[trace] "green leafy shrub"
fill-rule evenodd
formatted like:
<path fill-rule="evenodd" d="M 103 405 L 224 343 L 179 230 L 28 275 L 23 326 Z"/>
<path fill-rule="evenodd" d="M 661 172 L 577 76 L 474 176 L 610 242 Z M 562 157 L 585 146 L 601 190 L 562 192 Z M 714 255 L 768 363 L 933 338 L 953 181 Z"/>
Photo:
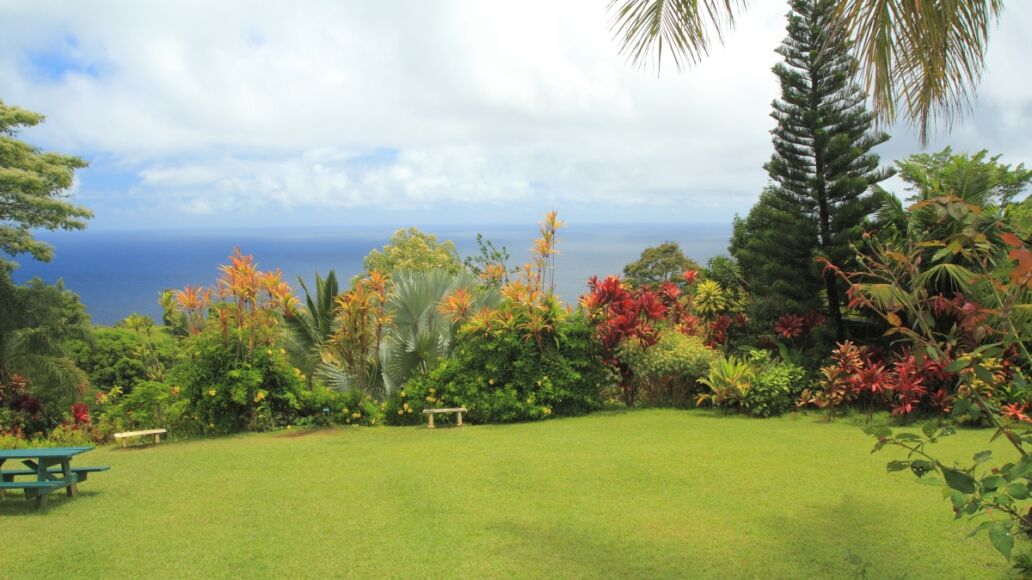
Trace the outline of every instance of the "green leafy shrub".
<path fill-rule="evenodd" d="M 373 425 L 382 424 L 385 405 L 379 403 L 367 394 L 356 389 L 342 391 L 330 388 L 316 381 L 312 387 L 301 392 L 300 397 L 301 409 L 295 424 L 324 426 L 337 425 Z"/>
<path fill-rule="evenodd" d="M 130 393 L 138 382 L 149 380 L 161 380 L 165 372 L 173 363 L 173 345 L 171 336 L 160 329 L 153 328 L 153 323 L 148 328 L 96 327 L 91 330 L 91 341 L 75 341 L 69 344 L 77 365 L 88 373 L 91 386 L 107 392 L 117 386 Z"/>
<path fill-rule="evenodd" d="M 646 405 L 665 406 L 690 406 L 698 388 L 698 380 L 707 374 L 712 363 L 722 356 L 719 352 L 705 345 L 701 337 L 687 335 L 674 331 L 664 331 L 656 344 L 644 349 L 638 341 L 625 341 L 619 348 L 618 357 L 631 371 L 633 380 L 637 382 L 640 401 Z"/>
<path fill-rule="evenodd" d="M 297 416 L 300 408 L 299 397 L 305 386 L 301 372 L 290 364 L 284 350 L 275 348 L 257 348 L 249 352 L 241 352 L 236 345 L 223 340 L 216 328 L 185 340 L 187 355 L 170 373 L 173 384 L 181 386 L 181 393 L 186 399 L 185 413 L 207 433 L 227 433 L 245 430 L 263 430 L 292 423 Z"/>
<path fill-rule="evenodd" d="M 576 415 L 600 408 L 604 390 L 613 386 L 613 378 L 596 353 L 592 338 L 593 330 L 582 316 L 574 315 L 556 321 L 554 342 L 529 339 L 521 332 L 503 324 L 473 332 L 463 331 L 452 354 L 430 373 L 408 381 L 400 391 L 388 399 L 385 419 L 392 424 L 411 424 L 421 421 L 423 408 L 461 406 L 468 408 L 471 421 L 494 423 L 543 419 L 555 415 Z"/>
<path fill-rule="evenodd" d="M 753 382 L 745 397 L 744 406 L 752 416 L 766 417 L 779 415 L 791 409 L 805 386 L 806 372 L 804 368 L 789 362 L 772 360 L 767 351 L 753 351 L 749 358 L 749 362 L 759 369 Z"/>
<path fill-rule="evenodd" d="M 101 413 L 100 427 L 103 432 L 109 435 L 117 432 L 158 428 L 163 428 L 173 433 L 189 432 L 194 426 L 184 422 L 188 399 L 182 395 L 180 387 L 157 381 L 141 381 L 136 384 L 136 388 L 124 395 L 118 387 L 97 398 L 103 409 Z"/>

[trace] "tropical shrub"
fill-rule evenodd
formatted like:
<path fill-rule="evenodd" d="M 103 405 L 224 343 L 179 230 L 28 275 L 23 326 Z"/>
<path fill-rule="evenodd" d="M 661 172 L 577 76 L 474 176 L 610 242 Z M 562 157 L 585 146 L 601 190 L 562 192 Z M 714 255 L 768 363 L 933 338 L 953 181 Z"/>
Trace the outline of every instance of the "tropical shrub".
<path fill-rule="evenodd" d="M 170 372 L 170 381 L 181 388 L 181 395 L 186 398 L 185 413 L 206 433 L 228 433 L 244 430 L 263 430 L 292 423 L 300 408 L 299 397 L 306 385 L 301 371 L 291 365 L 284 349 L 270 347 L 257 349 L 242 355 L 234 342 L 224 342 L 220 332 L 213 328 L 185 342 L 186 354 L 183 361 Z"/>
<path fill-rule="evenodd" d="M 138 382 L 145 381 L 162 380 L 166 371 L 174 364 L 174 346 L 172 337 L 153 325 L 153 321 L 145 317 L 130 317 L 114 328 L 94 327 L 88 340 L 72 341 L 69 346 L 77 365 L 88 374 L 91 388 L 108 391 L 117 386 L 125 392 L 131 392 Z"/>
<path fill-rule="evenodd" d="M 530 337 L 501 323 L 487 331 L 467 327 L 462 330 L 453 353 L 428 375 L 410 380 L 399 393 L 388 401 L 386 420 L 395 424 L 408 424 L 422 420 L 421 410 L 428 407 L 461 406 L 468 408 L 470 421 L 497 423 L 543 419 L 552 416 L 565 416 L 582 414 L 601 407 L 604 393 L 613 385 L 612 376 L 601 360 L 592 338 L 593 330 L 584 318 L 575 314 L 558 322 L 544 349 Z"/>
<path fill-rule="evenodd" d="M 985 197 L 961 172 L 946 184 L 948 194 L 924 199 L 908 209 L 902 226 L 880 238 L 872 238 L 864 253 L 858 255 L 859 268 L 851 272 L 832 269 L 850 285 L 851 305 L 879 317 L 889 329 L 888 334 L 905 345 L 917 364 L 930 362 L 939 368 L 953 397 L 952 416 L 982 419 L 996 429 L 995 437 L 1010 443 L 1021 459 L 1015 462 L 991 462 L 991 450 L 979 451 L 968 464 L 937 459 L 930 445 L 953 433 L 953 427 L 929 424 L 920 433 L 895 433 L 885 425 L 871 425 L 867 431 L 876 438 L 875 451 L 891 446 L 904 450 L 906 458 L 889 462 L 889 471 L 909 470 L 917 476 L 941 484 L 957 518 L 966 516 L 986 518 L 976 531 L 987 530 L 993 545 L 1011 559 L 1015 534 L 1029 534 L 1029 485 L 1032 481 L 1032 457 L 1027 446 L 1032 439 L 1032 420 L 1026 415 L 1027 402 L 1005 404 L 997 398 L 1005 359 L 1011 365 L 1003 379 L 1016 384 L 1017 392 L 1027 393 L 1027 377 L 1032 361 L 1028 348 L 1032 333 L 1032 253 L 1004 220 L 993 219 L 993 210 L 973 202 Z"/>
<path fill-rule="evenodd" d="M 120 388 L 116 387 L 110 391 L 98 393 L 97 404 L 102 410 L 100 414 L 100 428 L 106 434 L 110 435 L 117 432 L 158 428 L 163 428 L 175 434 L 181 434 L 197 427 L 193 422 L 184 421 L 185 413 L 189 402 L 179 386 L 172 386 L 163 382 L 145 380 L 137 383 L 134 389 L 124 394 Z"/>
<path fill-rule="evenodd" d="M 721 357 L 720 353 L 704 344 L 701 338 L 687 335 L 671 330 L 664 330 L 656 343 L 647 349 L 636 341 L 625 341 L 620 345 L 618 357 L 628 367 L 637 386 L 641 403 L 649 405 L 689 406 L 693 404 L 693 398 L 697 393 L 699 379 L 707 374 L 712 363 Z"/>
<path fill-rule="evenodd" d="M 755 378 L 745 397 L 744 406 L 752 416 L 767 417 L 779 415 L 792 409 L 796 400 L 805 387 L 806 371 L 801 366 L 781 360 L 773 360 L 767 351 L 756 350 L 750 353 L 749 360 L 754 367 L 758 367 Z"/>
<path fill-rule="evenodd" d="M 385 404 L 380 404 L 366 393 L 354 389 L 342 391 L 328 387 L 315 380 L 310 389 L 301 391 L 299 416 L 293 423 L 300 426 L 309 425 L 327 426 L 334 425 L 360 425 L 371 426 L 383 423 Z"/>
<path fill-rule="evenodd" d="M 321 352 L 322 364 L 318 367 L 317 375 L 330 386 L 342 390 L 358 390 L 374 396 L 386 395 L 380 353 L 385 334 L 391 322 L 390 316 L 386 311 L 389 289 L 389 277 L 375 271 L 366 277 L 356 279 L 351 289 L 339 295 L 332 325 L 332 333 L 323 344 Z"/>
<path fill-rule="evenodd" d="M 744 408 L 750 391 L 756 376 L 756 370 L 749 361 L 733 355 L 717 359 L 712 365 L 706 377 L 701 378 L 699 382 L 708 388 L 708 392 L 700 393 L 696 399 L 697 406 L 707 403 L 725 410 L 734 407 Z"/>

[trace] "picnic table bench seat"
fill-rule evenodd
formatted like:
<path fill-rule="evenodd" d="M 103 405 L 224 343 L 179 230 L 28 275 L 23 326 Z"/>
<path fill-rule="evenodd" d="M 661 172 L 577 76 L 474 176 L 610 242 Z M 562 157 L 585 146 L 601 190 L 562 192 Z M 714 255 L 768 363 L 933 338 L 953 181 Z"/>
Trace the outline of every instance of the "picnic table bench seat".
<path fill-rule="evenodd" d="M 153 436 L 154 445 L 160 443 L 160 436 L 167 433 L 167 429 L 160 428 L 158 429 L 152 429 L 126 432 L 116 433 L 114 435 L 115 439 L 120 441 L 122 448 L 126 447 L 126 438 L 148 436 Z"/>
<path fill-rule="evenodd" d="M 77 476 L 80 483 L 86 481 L 89 473 L 105 471 L 109 470 L 110 466 L 85 466 L 81 467 L 71 467 L 70 471 Z M 6 470 L 0 471 L 0 476 L 3 482 L 11 482 L 15 476 L 37 476 L 37 471 L 29 469 L 18 469 L 14 470 Z M 49 474 L 59 474 L 62 472 L 60 467 L 56 466 L 48 469 Z"/>
<path fill-rule="evenodd" d="M 457 419 L 456 424 L 459 428 L 463 425 L 462 418 L 462 413 L 468 412 L 465 407 L 457 407 L 453 408 L 437 408 L 425 409 L 421 412 L 428 416 L 428 428 L 435 429 L 434 416 L 437 414 L 457 414 Z"/>

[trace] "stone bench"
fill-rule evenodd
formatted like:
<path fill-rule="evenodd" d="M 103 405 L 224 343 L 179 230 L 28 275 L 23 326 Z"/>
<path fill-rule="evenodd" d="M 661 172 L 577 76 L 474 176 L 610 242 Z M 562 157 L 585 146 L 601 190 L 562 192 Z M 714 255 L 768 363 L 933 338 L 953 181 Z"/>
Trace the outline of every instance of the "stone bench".
<path fill-rule="evenodd" d="M 456 408 L 442 408 L 424 409 L 422 412 L 428 416 L 428 428 L 435 428 L 434 417 L 438 414 L 457 414 L 457 426 L 462 427 L 462 413 L 467 412 L 467 409 L 463 407 L 458 407 Z"/>
<path fill-rule="evenodd" d="M 122 447 L 126 448 L 126 438 L 148 436 L 153 436 L 153 440 L 154 444 L 158 444 L 160 441 L 160 436 L 167 433 L 166 429 L 151 429 L 149 430 L 134 431 L 128 432 L 123 432 L 114 434 L 115 439 L 120 441 Z"/>

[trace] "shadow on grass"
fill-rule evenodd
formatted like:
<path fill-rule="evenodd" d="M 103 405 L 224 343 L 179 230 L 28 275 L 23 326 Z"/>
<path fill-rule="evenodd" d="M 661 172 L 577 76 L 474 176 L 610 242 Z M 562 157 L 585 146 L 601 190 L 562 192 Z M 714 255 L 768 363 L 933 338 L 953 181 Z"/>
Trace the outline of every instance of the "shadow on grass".
<path fill-rule="evenodd" d="M 35 498 L 25 498 L 22 493 L 8 491 L 5 498 L 0 499 L 0 516 L 7 517 L 43 516 L 81 498 L 101 495 L 95 492 L 79 490 L 75 497 L 68 497 L 63 490 L 50 494 L 45 508 L 35 509 Z"/>

